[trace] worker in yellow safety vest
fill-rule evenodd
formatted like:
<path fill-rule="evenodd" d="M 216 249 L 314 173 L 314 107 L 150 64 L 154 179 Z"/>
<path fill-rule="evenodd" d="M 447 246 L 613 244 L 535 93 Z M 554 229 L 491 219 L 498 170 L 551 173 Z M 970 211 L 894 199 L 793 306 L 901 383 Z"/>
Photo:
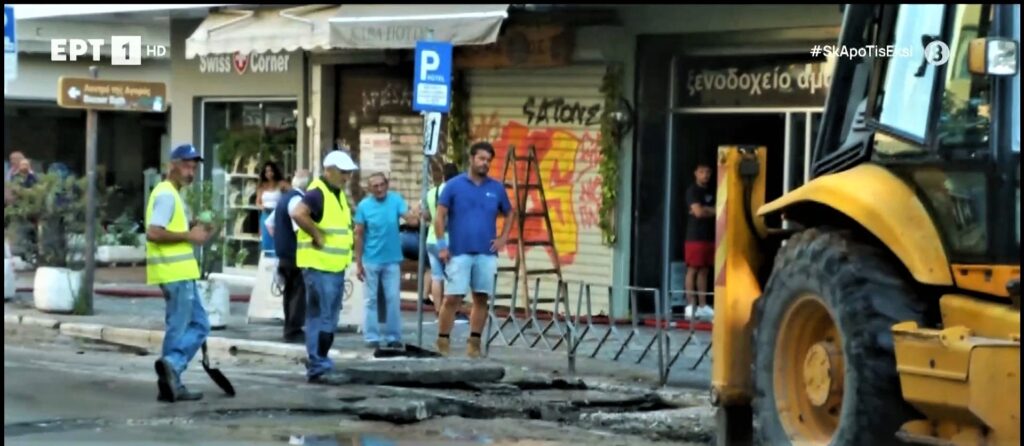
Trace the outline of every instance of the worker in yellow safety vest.
<path fill-rule="evenodd" d="M 345 151 L 335 150 L 326 155 L 323 164 L 323 175 L 312 182 L 300 202 L 290 214 L 300 228 L 297 234 L 296 264 L 302 271 L 306 287 L 306 312 L 305 329 L 308 358 L 307 367 L 308 382 L 332 384 L 340 379 L 333 372 L 333 363 L 328 357 L 338 323 L 345 286 L 345 270 L 353 261 L 353 240 L 352 215 L 344 188 L 358 166 Z"/>
<path fill-rule="evenodd" d="M 167 178 L 155 187 L 149 196 L 145 214 L 146 240 L 147 284 L 160 286 L 166 301 L 166 324 L 161 356 L 156 362 L 155 367 L 158 378 L 158 400 L 169 402 L 202 399 L 202 393 L 188 391 L 181 382 L 180 376 L 205 340 L 210 330 L 208 319 L 197 292 L 196 281 L 201 275 L 192 245 L 202 245 L 210 238 L 210 227 L 201 223 L 189 229 L 189 221 L 179 191 L 193 182 L 197 166 L 203 159 L 192 144 L 183 144 L 172 150 Z"/>

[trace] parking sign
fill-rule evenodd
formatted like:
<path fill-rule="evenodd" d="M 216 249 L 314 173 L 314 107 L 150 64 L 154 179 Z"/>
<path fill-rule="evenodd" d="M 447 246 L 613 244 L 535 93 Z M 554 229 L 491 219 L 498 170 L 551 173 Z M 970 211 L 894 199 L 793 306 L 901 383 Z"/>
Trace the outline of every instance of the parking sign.
<path fill-rule="evenodd" d="M 413 91 L 413 110 L 417 111 L 436 112 L 446 113 L 450 111 L 451 101 L 451 90 L 452 44 L 448 42 L 438 42 L 420 41 L 416 43 L 415 58 L 415 67 Z"/>
<path fill-rule="evenodd" d="M 15 20 L 13 6 L 4 5 L 4 24 L 5 56 L 4 60 L 5 76 L 5 80 L 12 80 L 16 78 L 17 74 L 17 43 L 15 29 Z"/>

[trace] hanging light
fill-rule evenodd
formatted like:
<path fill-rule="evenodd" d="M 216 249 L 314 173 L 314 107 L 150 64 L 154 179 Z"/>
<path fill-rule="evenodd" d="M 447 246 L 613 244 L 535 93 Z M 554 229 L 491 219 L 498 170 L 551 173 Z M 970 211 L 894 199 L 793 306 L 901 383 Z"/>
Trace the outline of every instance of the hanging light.
<path fill-rule="evenodd" d="M 613 131 L 615 138 L 622 138 L 632 130 L 635 122 L 634 119 L 635 118 L 634 109 L 627 99 L 620 97 L 617 102 L 617 107 L 608 114 L 614 124 Z"/>

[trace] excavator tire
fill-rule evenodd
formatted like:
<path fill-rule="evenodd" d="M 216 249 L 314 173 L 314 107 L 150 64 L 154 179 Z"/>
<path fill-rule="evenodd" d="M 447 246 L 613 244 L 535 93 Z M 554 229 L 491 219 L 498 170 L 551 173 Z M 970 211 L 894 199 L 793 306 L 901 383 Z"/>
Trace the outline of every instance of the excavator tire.
<path fill-rule="evenodd" d="M 812 228 L 794 235 L 779 252 L 764 293 L 755 306 L 754 357 L 754 413 L 755 437 L 760 444 L 886 445 L 898 442 L 895 435 L 903 423 L 921 416 L 903 399 L 896 365 L 891 327 L 898 322 L 912 320 L 923 323 L 927 306 L 918 300 L 902 267 L 886 253 L 868 244 L 856 241 L 845 231 Z M 824 363 L 808 353 L 815 348 L 799 348 L 809 344 L 827 352 L 833 366 L 823 375 L 813 364 Z M 827 383 L 835 383 L 837 372 L 842 374 L 837 384 L 817 387 L 807 384 L 809 377 L 831 376 Z"/>

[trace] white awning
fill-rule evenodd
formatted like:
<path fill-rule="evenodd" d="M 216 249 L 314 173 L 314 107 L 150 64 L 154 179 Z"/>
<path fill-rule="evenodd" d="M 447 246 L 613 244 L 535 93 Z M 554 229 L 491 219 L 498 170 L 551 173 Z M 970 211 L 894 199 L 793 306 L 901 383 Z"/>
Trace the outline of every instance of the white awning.
<path fill-rule="evenodd" d="M 508 4 L 492 5 L 354 5 L 309 5 L 282 9 L 228 10 L 211 14 L 186 41 L 185 54 L 188 59 L 207 54 L 258 53 L 301 50 L 414 48 L 417 40 L 427 40 L 432 31 L 431 40 L 448 41 L 456 45 L 481 45 L 495 42 L 502 23 L 507 16 Z"/>
<path fill-rule="evenodd" d="M 238 52 L 243 54 L 302 50 L 331 49 L 328 19 L 336 15 L 339 8 L 337 5 L 307 5 L 281 9 L 277 8 L 246 10 L 226 10 L 209 15 L 185 42 L 186 59 L 213 54 L 230 54 Z"/>
<path fill-rule="evenodd" d="M 442 5 L 420 4 L 393 5 L 350 4 L 341 6 L 338 15 L 330 19 L 332 42 L 339 48 L 414 48 L 418 40 L 433 40 L 450 42 L 456 45 L 479 45 L 492 43 L 496 41 L 502 22 L 507 16 L 508 4 L 462 4 Z"/>

